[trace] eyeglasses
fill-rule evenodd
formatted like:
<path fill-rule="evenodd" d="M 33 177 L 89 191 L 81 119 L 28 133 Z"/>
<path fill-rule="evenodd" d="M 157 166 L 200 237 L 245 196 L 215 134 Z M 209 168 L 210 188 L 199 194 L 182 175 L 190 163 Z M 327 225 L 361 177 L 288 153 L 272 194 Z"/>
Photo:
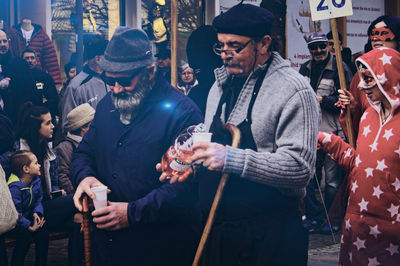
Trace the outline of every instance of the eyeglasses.
<path fill-rule="evenodd" d="M 322 50 L 326 49 L 327 45 L 326 43 L 312 43 L 308 45 L 309 50 L 317 50 L 319 48 Z"/>
<path fill-rule="evenodd" d="M 181 75 L 193 75 L 193 72 L 182 72 Z"/>
<path fill-rule="evenodd" d="M 115 86 L 116 81 L 119 85 L 120 85 L 124 87 L 128 87 L 131 85 L 131 81 L 145 69 L 143 68 L 141 68 L 136 70 L 130 75 L 132 76 L 124 77 L 110 77 L 105 75 L 105 72 L 102 73 L 101 76 L 103 80 L 107 85 L 111 86 Z"/>
<path fill-rule="evenodd" d="M 8 43 L 8 39 L 2 39 L 4 40 L 0 40 L 0 43 L 7 44 Z"/>
<path fill-rule="evenodd" d="M 213 45 L 213 49 L 214 53 L 220 56 L 223 52 L 224 53 L 228 55 L 232 56 L 236 54 L 239 54 L 242 50 L 246 48 L 246 47 L 252 40 L 251 38 L 250 40 L 246 42 L 246 43 L 235 49 L 229 49 L 225 50 L 221 48 L 221 44 L 220 43 L 216 43 Z"/>

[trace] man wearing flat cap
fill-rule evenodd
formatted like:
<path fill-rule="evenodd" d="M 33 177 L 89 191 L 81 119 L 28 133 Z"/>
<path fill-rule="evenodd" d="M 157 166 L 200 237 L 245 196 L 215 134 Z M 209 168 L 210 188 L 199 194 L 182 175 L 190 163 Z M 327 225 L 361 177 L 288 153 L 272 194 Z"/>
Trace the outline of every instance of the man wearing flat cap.
<path fill-rule="evenodd" d="M 339 121 L 339 116 L 341 108 L 336 105 L 339 95 L 338 90 L 340 86 L 337 66 L 336 57 L 329 52 L 328 43 L 328 39 L 324 33 L 316 32 L 309 35 L 306 40 L 309 51 L 313 58 L 301 65 L 299 72 L 308 80 L 316 94 L 318 99 L 321 112 L 321 121 L 320 130 L 327 133 L 331 132 L 336 135 L 341 136 L 344 140 L 344 134 Z M 324 201 L 327 209 L 329 210 L 344 176 L 344 172 L 323 150 L 318 150 L 317 154 L 316 171 L 316 176 L 320 181 L 323 174 L 325 178 L 325 186 Z M 322 206 L 315 196 L 315 190 L 317 187 L 316 179 L 312 179 L 307 188 L 307 194 L 304 200 L 305 206 L 305 211 L 307 218 L 304 222 L 304 227 L 311 232 L 319 228 L 324 220 L 323 210 Z M 352 78 L 352 74 L 347 65 L 343 62 L 343 66 L 347 88 Z M 321 228 L 321 232 L 331 233 L 330 226 L 326 224 Z M 332 230 L 338 230 L 337 227 Z"/>
<path fill-rule="evenodd" d="M 92 259 L 94 265 L 149 265 L 153 266 L 168 265 L 189 265 L 194 254 L 195 246 L 199 236 L 200 212 L 197 200 L 197 183 L 182 183 L 178 184 L 160 183 L 155 165 L 180 133 L 189 126 L 200 123 L 203 119 L 200 111 L 191 100 L 171 86 L 156 70 L 151 44 L 147 36 L 143 31 L 126 27 L 119 27 L 110 41 L 100 62 L 100 66 L 104 71 L 103 79 L 111 90 L 97 105 L 96 113 L 88 131 L 76 151 L 71 166 L 71 178 L 77 187 L 74 197 L 75 206 L 81 211 L 81 197 L 84 192 L 91 198 L 95 197 L 90 188 L 103 185 L 107 186 L 110 191 L 108 195 L 108 206 L 96 210 L 91 213 L 96 226 L 92 234 Z"/>
<path fill-rule="evenodd" d="M 222 172 L 230 174 L 202 260 L 202 265 L 250 265 L 307 265 L 307 256 L 308 236 L 302 225 L 298 202 L 305 194 L 305 188 L 314 172 L 316 144 L 320 116 L 317 99 L 312 89 L 305 79 L 294 70 L 290 66 L 278 53 L 270 51 L 273 16 L 268 10 L 248 4 L 239 4 L 214 19 L 213 24 L 218 33 L 218 41 L 214 47 L 214 52 L 221 56 L 224 66 L 215 70 L 216 81 L 211 89 L 208 97 L 205 121 L 209 131 L 213 133 L 211 143 L 202 142 L 194 144 L 192 161 L 203 161 L 203 169 L 198 169 L 199 195 L 203 213 L 207 217 Z M 230 147 L 231 137 L 228 131 L 222 126 L 226 123 L 233 124 L 241 130 L 242 140 L 239 148 Z M 176 177 L 169 177 L 172 182 L 176 181 Z M 160 178 L 167 178 L 164 172 Z"/>

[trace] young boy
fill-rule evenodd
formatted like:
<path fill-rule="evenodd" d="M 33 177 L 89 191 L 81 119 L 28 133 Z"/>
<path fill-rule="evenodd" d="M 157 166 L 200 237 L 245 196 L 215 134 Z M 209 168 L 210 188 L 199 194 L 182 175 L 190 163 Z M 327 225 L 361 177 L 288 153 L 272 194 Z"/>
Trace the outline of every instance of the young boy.
<path fill-rule="evenodd" d="M 23 265 L 25 257 L 29 249 L 32 238 L 34 239 L 36 256 L 36 265 L 46 265 L 48 249 L 48 232 L 42 227 L 45 222 L 43 216 L 42 195 L 41 182 L 39 177 L 41 173 L 40 166 L 36 157 L 32 152 L 22 150 L 15 153 L 11 159 L 11 169 L 12 173 L 9 178 L 7 183 L 9 187 L 14 203 L 19 214 L 17 226 L 6 235 L 17 240 L 12 256 L 11 265 Z"/>

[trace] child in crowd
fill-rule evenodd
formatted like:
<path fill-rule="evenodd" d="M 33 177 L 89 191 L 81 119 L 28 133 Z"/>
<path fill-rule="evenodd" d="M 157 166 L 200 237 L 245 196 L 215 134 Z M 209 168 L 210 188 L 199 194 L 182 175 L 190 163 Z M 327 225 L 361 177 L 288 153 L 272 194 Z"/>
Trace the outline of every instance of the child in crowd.
<path fill-rule="evenodd" d="M 9 187 L 14 203 L 19 214 L 16 228 L 6 234 L 17 240 L 12 256 L 11 265 L 24 265 L 24 261 L 33 237 L 36 247 L 36 265 L 46 265 L 48 249 L 48 233 L 43 227 L 45 221 L 43 217 L 42 195 L 41 182 L 39 177 L 41 173 L 39 164 L 37 158 L 32 152 L 22 150 L 16 152 L 11 159 L 11 169 L 12 173 L 9 178 L 7 183 Z"/>

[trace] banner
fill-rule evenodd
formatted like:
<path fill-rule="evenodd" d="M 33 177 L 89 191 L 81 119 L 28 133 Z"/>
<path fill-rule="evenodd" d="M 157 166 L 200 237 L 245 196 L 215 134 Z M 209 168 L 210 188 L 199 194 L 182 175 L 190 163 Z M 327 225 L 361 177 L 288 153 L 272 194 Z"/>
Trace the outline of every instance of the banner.
<path fill-rule="evenodd" d="M 385 13 L 385 0 L 352 0 L 353 4 L 353 16 L 347 17 L 347 46 L 351 49 L 353 54 L 360 51 L 364 51 L 364 46 L 368 40 L 367 30 L 372 21 Z"/>
<path fill-rule="evenodd" d="M 291 66 L 298 70 L 299 70 L 301 64 L 312 58 L 306 44 L 305 38 L 309 35 L 314 32 L 322 32 L 326 34 L 330 31 L 329 24 L 329 20 L 316 21 L 312 21 L 310 8 L 308 0 L 302 1 L 287 1 L 287 14 L 286 18 L 287 30 L 287 53 L 288 59 L 291 63 Z"/>
<path fill-rule="evenodd" d="M 232 7 L 240 3 L 242 1 L 240 0 L 220 0 L 219 2 L 220 12 L 225 12 Z M 257 6 L 261 6 L 260 5 L 262 1 L 260 0 L 246 0 L 242 2 L 246 4 L 252 4 Z"/>

